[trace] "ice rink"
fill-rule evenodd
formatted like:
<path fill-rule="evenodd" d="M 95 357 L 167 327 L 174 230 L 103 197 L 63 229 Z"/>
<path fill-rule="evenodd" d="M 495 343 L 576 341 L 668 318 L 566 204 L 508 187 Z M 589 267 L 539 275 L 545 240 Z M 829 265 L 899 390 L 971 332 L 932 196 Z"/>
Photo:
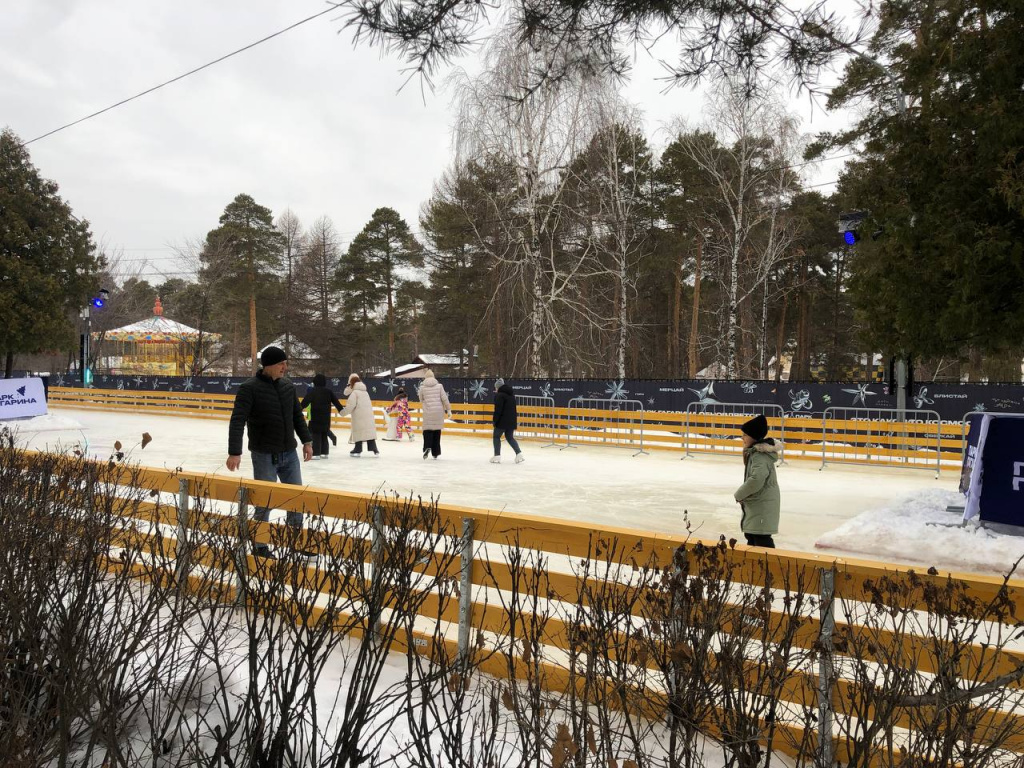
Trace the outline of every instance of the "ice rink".
<path fill-rule="evenodd" d="M 309 486 L 369 493 L 381 488 L 461 505 L 684 535 L 687 516 L 695 536 L 714 540 L 721 534 L 742 540 L 739 524 L 740 511 L 731 494 L 743 478 L 740 458 L 702 455 L 680 461 L 681 452 L 654 451 L 633 458 L 630 450 L 587 446 L 563 450 L 524 440 L 525 463 L 514 465 L 511 451 L 504 446 L 502 464 L 490 464 L 490 440 L 444 434 L 441 459 L 422 460 L 418 435 L 414 443 L 379 442 L 381 457 L 350 458 L 346 429 L 341 429 L 330 459 L 303 464 L 303 481 Z M 1002 571 L 1024 552 L 1024 538 L 959 529 L 959 518 L 944 511 L 947 504 L 958 502 L 956 470 L 944 470 L 938 481 L 930 471 L 831 465 L 821 472 L 818 463 L 794 459 L 778 468 L 783 500 L 781 530 L 775 541 L 780 548 L 808 552 L 827 552 L 958 570 Z M 226 476 L 227 421 L 61 408 L 42 418 L 20 424 L 20 441 L 35 449 L 76 445 L 87 439 L 90 456 L 108 457 L 118 439 L 133 461 L 148 466 L 184 469 Z M 154 438 L 144 450 L 139 447 L 143 431 Z M 242 475 L 252 477 L 248 458 L 243 456 Z"/>

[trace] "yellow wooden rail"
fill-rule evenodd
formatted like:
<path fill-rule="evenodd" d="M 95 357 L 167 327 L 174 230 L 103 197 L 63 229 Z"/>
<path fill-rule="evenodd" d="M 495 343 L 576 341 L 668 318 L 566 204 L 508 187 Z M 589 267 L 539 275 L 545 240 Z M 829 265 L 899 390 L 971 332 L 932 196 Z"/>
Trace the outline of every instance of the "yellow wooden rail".
<path fill-rule="evenodd" d="M 690 452 L 736 453 L 741 450 L 738 426 L 748 417 L 725 414 L 687 414 L 667 412 L 627 412 L 520 406 L 518 438 L 563 443 L 637 446 L 642 438 L 643 448 L 682 451 L 684 444 Z M 963 460 L 960 424 L 927 425 L 914 422 L 863 421 L 848 419 L 829 419 L 827 423 L 827 444 L 823 445 L 823 419 L 786 418 L 782 435 L 787 459 L 823 460 L 823 450 L 831 462 L 867 462 L 874 466 L 919 467 L 956 466 Z M 227 394 L 89 389 L 50 387 L 50 404 L 56 407 L 139 412 L 198 418 L 228 419 L 235 396 Z M 447 433 L 490 438 L 492 405 L 485 403 L 452 403 L 453 420 L 444 424 Z M 386 426 L 384 408 L 391 401 L 374 401 L 375 420 L 382 431 Z M 422 423 L 418 403 L 410 402 L 410 416 L 415 429 Z M 340 417 L 332 413 L 332 427 L 346 430 L 349 419 Z M 770 429 L 778 436 L 783 426 L 777 418 L 769 418 Z"/>
<path fill-rule="evenodd" d="M 527 589 L 540 576 L 545 587 L 540 604 L 585 604 L 593 594 L 627 593 L 633 586 L 575 570 L 512 568 L 503 554 L 510 546 L 538 552 L 549 558 L 569 557 L 606 565 L 666 569 L 681 550 L 694 554 L 698 547 L 714 548 L 731 583 L 814 595 L 822 572 L 834 569 L 837 600 L 882 610 L 888 605 L 924 611 L 952 584 L 963 586 L 956 601 L 940 607 L 942 621 L 962 615 L 1012 627 L 1024 613 L 1024 581 L 958 573 L 918 573 L 913 569 L 875 562 L 777 550 L 768 551 L 617 527 L 595 528 L 590 524 L 438 504 L 435 531 L 455 539 L 470 521 L 473 541 L 499 548 L 497 552 L 474 547 L 468 567 L 472 584 L 491 590 Z M 249 504 L 301 512 L 331 520 L 365 524 L 373 506 L 388 502 L 374 496 L 179 471 L 97 463 L 103 483 L 143 490 L 145 501 L 123 500 L 116 509 L 129 523 L 113 544 L 141 546 L 158 564 L 145 575 L 174 572 L 178 543 L 165 526 L 176 527 L 181 518 L 173 504 L 160 503 L 161 494 L 176 494 L 185 489 L 189 497 L 204 502 L 186 518 L 191 529 L 215 534 L 186 555 L 192 562 L 233 575 L 232 556 L 240 536 L 259 542 L 284 540 L 287 527 L 273 523 L 241 523 L 231 508 L 244 488 Z M 1024 652 L 1010 649 L 995 652 L 980 639 L 961 647 L 940 638 L 901 633 L 848 621 L 838 610 L 835 634 L 838 654 L 928 672 L 955 673 L 982 683 L 1016 671 L 1024 664 Z M 779 642 L 788 630 L 794 648 L 820 650 L 821 624 L 815 616 L 801 616 L 793 633 L 794 616 L 775 607 L 759 637 L 766 643 Z M 305 531 L 293 545 L 369 560 L 371 550 L 348 527 L 343 535 L 328 527 Z M 524 620 L 474 590 L 467 619 L 472 629 L 507 637 L 513 621 Z M 985 710 L 974 741 L 985 744 L 1007 728 L 1012 735 L 1002 746 L 1024 752 L 1024 716 L 1015 711 Z M 352 595 L 353 586 L 314 565 L 290 571 L 289 587 Z M 808 709 L 815 705 L 819 679 L 810 670 L 792 669 L 781 699 Z M 567 650 L 573 628 L 564 618 L 549 613 L 540 641 L 554 649 Z M 799 745 L 817 739 L 796 726 L 781 723 L 773 740 L 777 749 L 795 755 Z M 850 711 L 854 682 L 839 677 L 831 693 L 832 706 L 838 714 L 869 718 L 873 713 Z M 495 676 L 527 675 L 528 664 L 498 656 L 485 659 L 481 670 Z M 459 622 L 458 605 L 426 601 L 419 617 L 453 623 Z M 546 660 L 541 664 L 548 685 L 563 690 L 577 684 L 564 666 Z M 631 612 L 642 621 L 662 596 L 651 586 L 637 596 Z M 399 643 L 430 655 L 435 636 L 415 631 Z M 459 571 L 448 566 L 442 574 L 435 559 L 426 558 L 414 571 L 456 579 Z M 765 678 L 765 670 L 750 660 L 743 674 L 751 690 Z M 723 634 L 739 631 L 746 619 L 738 612 L 718 627 Z M 227 582 L 214 590 L 220 599 L 233 599 L 236 587 Z M 913 723 L 906 710 L 895 712 L 893 725 L 906 728 Z M 248 573 L 258 573 L 264 562 L 247 557 Z M 452 640 L 442 639 L 449 654 L 457 650 Z M 654 668 L 653 659 L 631 661 Z M 836 737 L 837 754 L 848 746 Z M 648 700 L 656 702 L 660 693 L 648 691 Z M 223 547 L 209 544 L 226 537 Z M 607 649 L 613 659 L 618 649 Z"/>

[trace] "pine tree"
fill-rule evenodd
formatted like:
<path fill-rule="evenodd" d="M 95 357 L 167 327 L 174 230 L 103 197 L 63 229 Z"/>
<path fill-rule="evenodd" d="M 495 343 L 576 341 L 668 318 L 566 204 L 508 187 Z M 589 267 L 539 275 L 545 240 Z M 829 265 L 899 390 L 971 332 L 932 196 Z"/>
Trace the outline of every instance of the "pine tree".
<path fill-rule="evenodd" d="M 865 146 L 860 162 L 848 166 L 839 189 L 849 207 L 870 211 L 861 235 L 879 232 L 878 238 L 864 237 L 854 249 L 852 289 L 868 341 L 892 354 L 963 355 L 967 346 L 993 353 L 1020 342 L 1024 330 L 1024 208 L 1020 203 L 1020 169 L 1024 151 L 1024 19 L 1019 1 L 956 0 L 940 3 L 911 3 L 886 1 L 877 10 L 882 20 L 872 45 L 878 61 L 865 57 L 852 61 L 829 106 L 868 102 L 875 105 L 849 133 L 824 137 L 820 147 Z"/>
<path fill-rule="evenodd" d="M 367 319 L 375 298 L 386 303 L 386 325 L 388 337 L 388 363 L 393 375 L 395 367 L 395 299 L 397 290 L 408 277 L 408 269 L 423 266 L 422 247 L 412 234 L 407 224 L 394 209 L 383 207 L 375 210 L 369 222 L 351 243 L 339 273 L 348 277 L 341 279 L 343 292 L 350 294 L 360 304 L 365 333 Z M 345 287 L 350 277 L 354 284 Z"/>
<path fill-rule="evenodd" d="M 250 344 L 250 357 L 254 371 L 258 368 L 257 299 L 263 281 L 270 275 L 276 284 L 276 274 L 281 270 L 282 234 L 274 227 L 271 210 L 260 205 L 249 195 L 239 194 L 225 209 L 219 220 L 220 226 L 208 233 L 203 259 L 205 265 L 212 266 L 215 260 L 218 274 L 228 279 L 231 293 L 247 301 Z"/>
<path fill-rule="evenodd" d="M 0 135 L 0 351 L 6 353 L 5 376 L 11 376 L 14 354 L 34 353 L 49 349 L 70 349 L 73 344 L 73 320 L 98 285 L 98 275 L 105 262 L 97 255 L 87 221 L 77 219 L 61 197 L 57 183 L 42 178 L 19 139 L 11 130 L 5 129 Z"/>

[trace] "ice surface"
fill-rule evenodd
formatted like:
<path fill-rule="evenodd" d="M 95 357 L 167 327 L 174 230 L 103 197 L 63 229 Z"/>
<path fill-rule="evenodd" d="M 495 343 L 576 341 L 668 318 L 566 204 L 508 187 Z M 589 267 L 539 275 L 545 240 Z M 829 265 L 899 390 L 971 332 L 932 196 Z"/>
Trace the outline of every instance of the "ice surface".
<path fill-rule="evenodd" d="M 348 456 L 347 430 L 338 430 L 339 443 L 328 459 L 303 464 L 303 479 L 309 486 L 369 493 L 381 488 L 467 506 L 685 535 L 684 509 L 696 536 L 713 540 L 721 534 L 742 540 L 739 524 L 740 512 L 731 495 L 743 478 L 740 458 L 701 455 L 681 461 L 681 452 L 653 451 L 650 455 L 633 457 L 630 450 L 587 446 L 564 450 L 523 440 L 525 463 L 514 465 L 512 452 L 505 445 L 500 465 L 490 464 L 491 440 L 443 434 L 441 459 L 421 459 L 420 441 L 395 443 L 378 440 L 381 458 Z M 1004 572 L 1024 551 L 1024 538 L 956 527 L 959 519 L 944 508 L 962 498 L 956 492 L 958 472 L 945 470 L 939 480 L 926 470 L 831 465 L 821 472 L 816 462 L 793 459 L 778 469 L 783 502 L 781 530 L 775 541 L 780 548 L 808 552 L 829 552 L 953 570 Z M 225 475 L 227 421 L 59 408 L 59 415 L 81 424 L 81 430 L 24 433 L 31 448 L 79 443 L 85 435 L 90 455 L 108 457 L 119 439 L 132 460 L 146 465 Z M 143 451 L 140 446 L 142 432 L 149 432 L 154 440 Z M 243 458 L 242 475 L 252 477 L 248 458 Z"/>

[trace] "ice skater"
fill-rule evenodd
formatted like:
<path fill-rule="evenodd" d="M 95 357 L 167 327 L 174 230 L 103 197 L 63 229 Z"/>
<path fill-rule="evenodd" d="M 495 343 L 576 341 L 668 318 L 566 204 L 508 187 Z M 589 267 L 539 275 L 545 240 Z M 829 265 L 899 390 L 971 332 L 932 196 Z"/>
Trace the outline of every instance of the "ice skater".
<path fill-rule="evenodd" d="M 432 370 L 427 369 L 419 391 L 422 411 L 423 455 L 424 460 L 432 454 L 435 460 L 441 455 L 440 441 L 445 417 L 451 418 L 451 406 L 444 387 L 434 376 Z"/>
<path fill-rule="evenodd" d="M 329 459 L 329 441 L 336 443 L 336 440 L 331 441 L 331 410 L 332 404 L 340 413 L 343 407 L 333 391 L 328 388 L 326 376 L 322 373 L 317 373 L 313 380 L 313 386 L 306 394 L 301 403 L 301 408 L 310 407 L 310 416 L 309 425 L 313 440 L 313 459 Z"/>
<path fill-rule="evenodd" d="M 775 466 L 778 459 L 778 448 L 772 438 L 767 437 L 768 429 L 767 420 L 762 414 L 742 424 L 741 429 L 744 449 L 743 454 L 745 468 L 743 484 L 733 494 L 742 509 L 741 529 L 749 546 L 774 548 L 773 535 L 778 533 L 781 501 Z"/>
<path fill-rule="evenodd" d="M 399 388 L 392 403 L 386 410 L 390 417 L 394 416 L 396 423 L 395 434 L 390 438 L 397 441 L 401 441 L 403 433 L 407 435 L 410 442 L 414 440 L 409 411 L 408 397 L 404 388 Z"/>
<path fill-rule="evenodd" d="M 288 366 L 286 353 L 279 347 L 269 346 L 262 351 L 260 358 L 261 368 L 256 375 L 242 383 L 236 395 L 229 425 L 229 453 L 226 463 L 227 470 L 237 471 L 241 462 L 243 432 L 248 431 L 248 446 L 252 463 L 254 479 L 296 485 L 302 485 L 301 468 L 296 449 L 296 434 L 302 443 L 303 460 L 312 460 L 312 436 L 306 423 L 293 383 L 285 375 Z M 253 556 L 272 559 L 276 557 L 265 542 L 253 545 Z M 303 513 L 289 510 L 286 517 L 286 525 L 301 529 L 303 524 Z M 269 519 L 269 507 L 256 507 L 254 520 L 265 522 Z M 302 556 L 315 557 L 315 552 L 299 551 Z"/>
<path fill-rule="evenodd" d="M 523 456 L 519 445 L 514 436 L 514 432 L 517 426 L 517 410 L 514 389 L 501 378 L 495 380 L 496 389 L 494 403 L 494 409 L 492 418 L 493 430 L 492 436 L 494 453 L 489 462 L 497 464 L 501 461 L 501 438 L 503 434 L 506 441 L 515 453 L 515 463 L 521 463 L 525 460 Z"/>
<path fill-rule="evenodd" d="M 378 457 L 379 453 L 376 442 L 376 427 L 373 409 L 373 405 L 365 385 L 357 374 L 351 374 L 345 392 L 348 398 L 341 414 L 351 416 L 349 444 L 354 444 L 354 448 L 349 455 L 353 457 L 360 457 L 363 450 L 363 442 L 367 443 L 368 450 Z"/>

